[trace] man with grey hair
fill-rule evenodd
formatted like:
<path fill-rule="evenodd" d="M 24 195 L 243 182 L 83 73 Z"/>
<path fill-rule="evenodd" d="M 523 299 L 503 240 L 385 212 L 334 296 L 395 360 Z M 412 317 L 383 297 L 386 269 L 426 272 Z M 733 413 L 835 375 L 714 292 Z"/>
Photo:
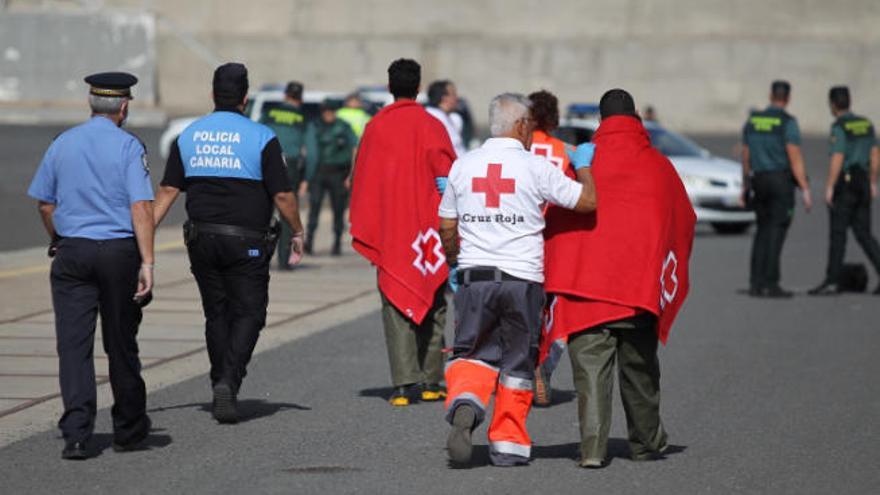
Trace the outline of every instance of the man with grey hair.
<path fill-rule="evenodd" d="M 584 214 L 596 209 L 596 196 L 590 169 L 592 145 L 588 143 L 580 146 L 572 158 L 577 177 L 575 182 L 545 159 L 529 152 L 533 127 L 529 100 L 518 94 L 506 93 L 493 98 L 489 108 L 491 137 L 481 147 L 461 157 L 453 164 L 439 209 L 440 233 L 450 270 L 450 283 L 455 291 L 455 339 L 452 358 L 446 367 L 447 397 L 447 420 L 453 425 L 447 443 L 450 460 L 456 465 L 469 463 L 472 451 L 471 433 L 484 418 L 491 395 L 495 393 L 494 415 L 488 432 L 491 462 L 497 466 L 523 465 L 529 462 L 531 441 L 526 430 L 526 421 L 532 402 L 532 382 L 537 359 L 542 310 L 545 296 L 543 288 L 543 206 L 546 201 Z"/>
<path fill-rule="evenodd" d="M 144 145 L 135 136 L 120 128 L 128 114 L 131 87 L 138 81 L 135 76 L 124 73 L 101 73 L 84 78 L 91 87 L 89 101 L 93 113 L 90 120 L 59 135 L 46 152 L 27 194 L 37 200 L 42 221 L 51 240 L 49 256 L 54 258 L 50 274 L 59 360 L 59 378 L 64 411 L 59 423 L 65 442 L 62 457 L 66 459 L 86 459 L 90 454 L 89 441 L 94 429 L 97 404 L 93 354 L 96 319 L 100 312 L 103 347 L 108 357 L 109 375 L 114 401 L 111 412 L 113 428 L 113 447 L 115 451 L 135 450 L 149 433 L 151 423 L 146 413 L 146 396 L 136 338 L 142 315 L 141 307 L 149 302 L 153 279 L 153 195 Z"/>

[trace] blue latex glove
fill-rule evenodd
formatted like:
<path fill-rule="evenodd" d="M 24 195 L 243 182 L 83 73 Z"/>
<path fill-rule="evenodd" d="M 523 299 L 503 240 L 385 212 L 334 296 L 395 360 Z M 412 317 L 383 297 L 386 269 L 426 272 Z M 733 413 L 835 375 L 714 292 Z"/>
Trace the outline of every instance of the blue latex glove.
<path fill-rule="evenodd" d="M 567 149 L 566 151 L 570 159 L 575 170 L 578 170 L 582 168 L 590 168 L 595 149 L 595 144 L 587 142 L 578 145 L 574 151 Z"/>
<path fill-rule="evenodd" d="M 459 289 L 459 285 L 457 281 L 457 272 L 458 274 L 457 266 L 450 266 L 449 268 L 448 285 L 451 291 L 454 293 Z"/>
<path fill-rule="evenodd" d="M 436 186 L 438 191 L 441 195 L 444 194 L 446 188 L 448 183 L 448 178 L 446 177 L 436 177 L 435 180 Z"/>

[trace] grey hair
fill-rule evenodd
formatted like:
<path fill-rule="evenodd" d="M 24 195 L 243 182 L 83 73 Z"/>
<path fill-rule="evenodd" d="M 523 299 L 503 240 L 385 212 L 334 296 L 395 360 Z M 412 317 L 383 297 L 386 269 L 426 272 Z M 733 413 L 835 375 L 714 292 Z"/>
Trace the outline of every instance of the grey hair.
<path fill-rule="evenodd" d="M 93 113 L 98 114 L 114 115 L 119 113 L 123 104 L 129 99 L 126 97 L 113 97 L 90 94 L 89 97 L 89 104 Z"/>
<path fill-rule="evenodd" d="M 531 106 L 530 100 L 524 95 L 517 93 L 503 93 L 493 98 L 490 103 L 489 108 L 489 118 L 490 132 L 491 136 L 496 137 L 507 135 L 512 131 L 516 122 L 528 114 Z"/>

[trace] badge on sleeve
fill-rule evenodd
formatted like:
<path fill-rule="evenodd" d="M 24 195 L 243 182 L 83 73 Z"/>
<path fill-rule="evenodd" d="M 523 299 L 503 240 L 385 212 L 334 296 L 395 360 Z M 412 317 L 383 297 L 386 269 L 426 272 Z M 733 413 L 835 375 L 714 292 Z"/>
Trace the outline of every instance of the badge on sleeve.
<path fill-rule="evenodd" d="M 145 171 L 148 175 L 150 172 L 150 170 L 146 153 L 142 154 L 142 164 Z"/>

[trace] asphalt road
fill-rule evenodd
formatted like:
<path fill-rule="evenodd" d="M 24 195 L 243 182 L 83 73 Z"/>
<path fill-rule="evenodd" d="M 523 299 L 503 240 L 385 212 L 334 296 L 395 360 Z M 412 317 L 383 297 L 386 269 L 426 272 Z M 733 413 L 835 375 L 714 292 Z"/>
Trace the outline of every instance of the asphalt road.
<path fill-rule="evenodd" d="M 663 418 L 676 451 L 660 462 L 635 463 L 628 460 L 621 406 L 616 404 L 609 467 L 596 471 L 576 468 L 578 433 L 570 370 L 566 360 L 554 378 L 557 402 L 551 408 L 534 410 L 528 425 L 535 444 L 531 467 L 504 469 L 488 466 L 484 425 L 476 432 L 476 468 L 454 471 L 446 465 L 444 445 L 447 429 L 440 404 L 422 404 L 395 410 L 386 404 L 388 373 L 378 313 L 256 356 L 242 391 L 242 409 L 248 419 L 236 426 L 216 426 L 208 411 L 210 393 L 205 376 L 152 393 L 148 400 L 155 428 L 146 451 L 118 455 L 109 449 L 109 412 L 101 410 L 95 440 L 102 454 L 81 464 L 59 460 L 62 442 L 54 430 L 0 449 L 0 477 L 3 493 L 439 493 L 793 493 L 875 493 L 880 482 L 875 455 L 880 432 L 880 331 L 880 296 L 856 295 L 817 299 L 801 295 L 788 301 L 755 300 L 736 292 L 745 287 L 750 236 L 718 236 L 701 228 L 694 243 L 692 293 L 662 354 Z M 809 216 L 798 210 L 785 251 L 783 284 L 801 291 L 821 280 L 826 254 L 827 215 L 821 207 Z M 821 146 L 806 150 L 813 177 L 821 177 Z M 732 139 L 703 140 L 714 151 L 730 150 Z M 849 260 L 864 260 L 862 254 L 850 244 Z"/>

